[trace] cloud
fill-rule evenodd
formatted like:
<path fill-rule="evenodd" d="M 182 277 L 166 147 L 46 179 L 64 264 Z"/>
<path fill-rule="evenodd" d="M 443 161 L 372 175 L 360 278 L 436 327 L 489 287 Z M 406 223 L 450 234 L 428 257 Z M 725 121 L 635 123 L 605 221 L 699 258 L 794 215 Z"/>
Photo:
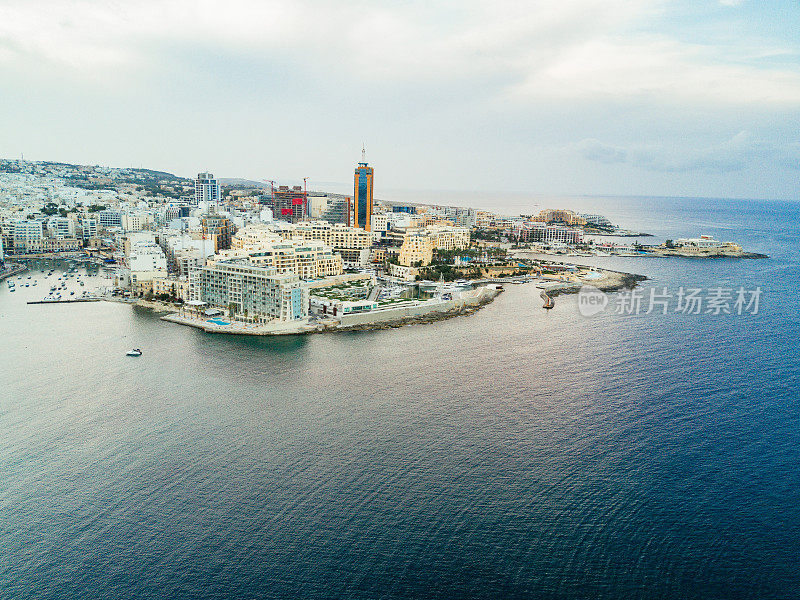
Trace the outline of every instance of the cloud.
<path fill-rule="evenodd" d="M 671 173 L 687 173 L 691 172 L 722 173 L 742 170 L 755 163 L 772 163 L 787 168 L 800 169 L 800 142 L 779 144 L 756 138 L 748 131 L 742 131 L 732 137 L 713 145 L 700 148 L 670 148 L 653 145 L 635 145 L 628 148 L 607 144 L 595 139 L 585 139 L 569 147 L 572 151 L 580 154 L 584 159 L 605 164 L 625 163 L 652 171 Z"/>
<path fill-rule="evenodd" d="M 120 78 L 142 72 L 158 72 L 182 57 L 209 54 L 246 58 L 252 65 L 281 63 L 296 73 L 306 72 L 313 77 L 392 86 L 447 85 L 482 82 L 498 100 L 525 103 L 570 99 L 644 100 L 662 102 L 756 103 L 800 105 L 800 68 L 757 68 L 750 56 L 681 41 L 663 34 L 635 32 L 660 17 L 667 0 L 564 0 L 560 2 L 499 0 L 490 4 L 476 0 L 448 3 L 412 1 L 338 2 L 331 0 L 141 0 L 133 3 L 116 0 L 7 0 L 0 9 L 0 62 L 25 61 L 28 69 L 54 64 L 85 75 L 107 68 Z M 116 85 L 114 77 L 97 81 L 97 85 Z"/>
<path fill-rule="evenodd" d="M 536 97 L 575 98 L 606 100 L 646 101 L 657 103 L 694 103 L 736 105 L 757 103 L 800 106 L 800 71 L 796 68 L 765 68 L 752 65 L 754 56 L 743 55 L 734 60 L 702 45 L 676 41 L 662 36 L 639 35 L 631 37 L 602 37 L 583 41 L 568 49 L 544 68 L 532 71 L 515 92 L 518 96 L 532 98 Z"/>

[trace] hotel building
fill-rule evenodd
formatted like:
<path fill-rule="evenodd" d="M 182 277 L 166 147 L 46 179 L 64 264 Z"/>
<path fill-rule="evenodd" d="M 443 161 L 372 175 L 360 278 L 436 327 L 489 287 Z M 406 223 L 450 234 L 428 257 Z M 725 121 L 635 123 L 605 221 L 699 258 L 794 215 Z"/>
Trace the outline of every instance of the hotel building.
<path fill-rule="evenodd" d="M 294 273 L 278 273 L 276 268 L 252 265 L 245 260 L 231 260 L 208 265 L 193 272 L 196 294 L 200 300 L 227 313 L 232 310 L 234 318 L 256 322 L 262 322 L 274 320 L 283 321 L 305 320 L 308 316 L 309 297 L 308 290 Z"/>

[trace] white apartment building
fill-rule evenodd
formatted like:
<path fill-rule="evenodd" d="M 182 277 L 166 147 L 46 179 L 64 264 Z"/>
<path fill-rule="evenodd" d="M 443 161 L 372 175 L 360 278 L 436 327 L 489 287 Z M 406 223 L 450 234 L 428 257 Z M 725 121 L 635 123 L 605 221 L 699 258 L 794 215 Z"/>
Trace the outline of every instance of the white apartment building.
<path fill-rule="evenodd" d="M 86 240 L 90 238 L 94 238 L 98 237 L 99 227 L 97 219 L 90 217 L 82 217 L 80 221 L 81 229 L 81 235 L 82 239 Z"/>
<path fill-rule="evenodd" d="M 165 252 L 170 270 L 175 271 L 181 275 L 188 275 L 190 269 L 205 264 L 207 258 L 213 255 L 215 251 L 214 239 L 204 239 L 202 235 L 173 232 L 161 232 L 160 237 L 161 245 Z"/>
<path fill-rule="evenodd" d="M 106 209 L 95 212 L 94 214 L 100 228 L 123 227 L 123 221 L 122 223 L 123 216 L 121 211 L 113 209 Z"/>
<path fill-rule="evenodd" d="M 8 225 L 9 233 L 8 237 L 12 240 L 14 251 L 19 252 L 38 251 L 41 245 L 41 241 L 44 237 L 44 224 L 42 221 L 26 219 L 13 219 Z"/>
<path fill-rule="evenodd" d="M 138 231 L 151 229 L 154 224 L 154 217 L 152 213 L 141 211 L 132 211 L 128 212 L 122 213 L 121 220 L 121 226 L 126 231 Z"/>
<path fill-rule="evenodd" d="M 49 236 L 55 238 L 74 238 L 76 233 L 76 224 L 74 220 L 64 217 L 51 216 L 46 220 L 46 229 Z"/>
<path fill-rule="evenodd" d="M 389 227 L 390 217 L 389 218 L 390 213 L 381 213 L 377 214 L 371 214 L 371 227 L 373 232 L 384 232 L 388 231 Z"/>
<path fill-rule="evenodd" d="M 201 202 L 205 202 L 210 206 L 216 205 L 220 201 L 221 195 L 219 183 L 212 173 L 204 172 L 206 173 L 198 173 L 195 184 L 194 206 L 198 206 Z"/>
<path fill-rule="evenodd" d="M 527 243 L 532 242 L 574 244 L 579 244 L 582 240 L 582 231 L 579 229 L 557 224 L 547 224 L 543 222 L 528 222 L 524 226 L 520 226 L 516 231 L 519 241 Z"/>
<path fill-rule="evenodd" d="M 126 239 L 126 245 L 127 265 L 120 272 L 119 285 L 130 289 L 137 294 L 144 293 L 144 288 L 151 289 L 153 279 L 168 277 L 167 262 L 163 250 L 153 242 L 147 241 L 138 241 L 131 243 Z"/>
<path fill-rule="evenodd" d="M 131 272 L 139 272 L 143 273 L 158 272 L 167 272 L 167 264 L 166 257 L 162 249 L 158 245 L 147 243 L 137 243 L 132 246 L 128 259 L 128 264 Z"/>
<path fill-rule="evenodd" d="M 235 318 L 254 322 L 303 320 L 308 317 L 309 296 L 308 289 L 294 273 L 278 273 L 275 268 L 253 265 L 244 260 L 230 260 L 207 265 L 194 272 L 196 294 L 199 300 L 228 313 L 232 310 Z"/>
<path fill-rule="evenodd" d="M 680 238 L 675 240 L 674 245 L 680 247 L 687 247 L 711 249 L 716 248 L 720 248 L 727 244 L 707 235 L 702 235 L 698 238 Z"/>

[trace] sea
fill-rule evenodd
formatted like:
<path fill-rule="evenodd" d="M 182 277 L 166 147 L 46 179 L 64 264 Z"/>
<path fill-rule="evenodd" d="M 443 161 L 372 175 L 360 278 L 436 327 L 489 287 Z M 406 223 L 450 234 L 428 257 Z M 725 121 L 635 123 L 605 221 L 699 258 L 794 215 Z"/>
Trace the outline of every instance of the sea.
<path fill-rule="evenodd" d="M 40 299 L 67 263 L 33 263 L 12 292 L 0 282 L 0 599 L 315 598 L 800 599 L 800 205 L 791 202 L 652 198 L 574 198 L 569 208 L 604 214 L 625 228 L 655 234 L 641 243 L 708 234 L 770 256 L 762 260 L 618 257 L 560 258 L 648 276 L 637 291 L 608 294 L 604 310 L 587 316 L 577 295 L 557 297 L 555 309 L 546 311 L 535 285 L 510 285 L 494 302 L 469 316 L 387 330 L 277 337 L 219 336 L 162 321 L 151 311 L 119 303 L 25 304 Z M 88 289 L 108 283 L 101 268 L 80 265 L 82 276 Z M 518 196 L 508 212 L 538 212 L 534 202 Z M 700 310 L 685 310 L 688 290 L 701 299 Z M 138 359 L 125 356 L 135 346 L 144 352 Z"/>

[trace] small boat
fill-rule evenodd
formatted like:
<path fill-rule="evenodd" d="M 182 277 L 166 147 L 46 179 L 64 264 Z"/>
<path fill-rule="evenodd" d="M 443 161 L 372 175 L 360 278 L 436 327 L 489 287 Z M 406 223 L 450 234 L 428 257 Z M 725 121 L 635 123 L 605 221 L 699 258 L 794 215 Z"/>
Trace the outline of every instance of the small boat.
<path fill-rule="evenodd" d="M 554 308 L 555 304 L 554 300 L 543 290 L 540 295 L 544 301 L 543 308 L 548 309 L 548 310 Z"/>
<path fill-rule="evenodd" d="M 137 348 L 136 348 L 129 350 L 126 354 L 126 356 L 137 357 L 142 355 L 142 351 Z"/>

